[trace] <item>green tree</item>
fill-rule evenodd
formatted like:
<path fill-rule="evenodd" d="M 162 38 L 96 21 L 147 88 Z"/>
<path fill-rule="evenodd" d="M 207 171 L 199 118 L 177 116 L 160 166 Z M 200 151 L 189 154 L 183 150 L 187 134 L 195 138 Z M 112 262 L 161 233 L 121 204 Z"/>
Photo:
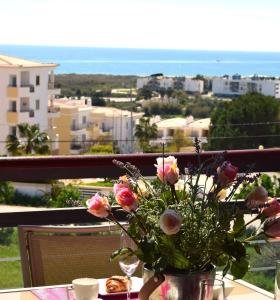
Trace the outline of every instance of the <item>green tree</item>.
<path fill-rule="evenodd" d="M 280 102 L 274 98 L 269 96 L 264 96 L 260 94 L 254 93 L 245 95 L 233 100 L 233 101 L 224 103 L 223 106 L 214 110 L 211 116 L 211 124 L 208 137 L 209 142 L 207 149 L 212 150 L 240 149 L 257 148 L 261 145 L 265 147 L 280 147 L 280 139 L 279 135 L 280 131 L 279 117 L 280 107 Z"/>
<path fill-rule="evenodd" d="M 157 125 L 155 124 L 150 124 L 150 119 L 148 118 L 144 118 L 144 117 L 140 119 L 140 123 L 136 125 L 136 128 L 135 135 L 138 139 L 141 147 L 144 153 L 145 152 L 149 149 L 149 143 L 150 139 L 158 137 L 157 136 Z"/>
<path fill-rule="evenodd" d="M 138 92 L 139 97 L 143 97 L 146 100 L 151 98 L 152 96 L 152 90 L 151 88 L 147 86 L 143 86 L 143 88 L 139 89 Z"/>
<path fill-rule="evenodd" d="M 13 197 L 15 192 L 13 186 L 8 182 L 0 181 L 0 203 L 9 203 L 10 201 Z"/>
<path fill-rule="evenodd" d="M 49 154 L 49 144 L 48 146 L 49 139 L 48 135 L 44 132 L 40 132 L 39 126 L 36 124 L 30 125 L 26 123 L 22 123 L 17 125 L 19 133 L 20 139 L 14 135 L 8 135 L 6 141 L 6 147 L 9 153 L 14 156 L 18 155 L 39 154 Z"/>

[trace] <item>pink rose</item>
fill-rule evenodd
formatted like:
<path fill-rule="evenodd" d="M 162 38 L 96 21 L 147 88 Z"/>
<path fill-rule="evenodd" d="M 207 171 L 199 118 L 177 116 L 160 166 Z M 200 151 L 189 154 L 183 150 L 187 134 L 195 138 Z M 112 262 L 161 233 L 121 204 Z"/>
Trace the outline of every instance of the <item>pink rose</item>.
<path fill-rule="evenodd" d="M 259 186 L 249 193 L 246 199 L 246 204 L 248 208 L 252 208 L 265 204 L 268 198 L 268 193 L 264 187 L 263 186 Z"/>
<path fill-rule="evenodd" d="M 280 203 L 276 200 L 278 199 L 274 198 L 268 201 L 268 207 L 263 208 L 262 210 L 262 214 L 266 216 L 266 217 L 270 217 L 274 216 L 279 213 L 280 213 Z"/>
<path fill-rule="evenodd" d="M 225 161 L 221 166 L 217 168 L 217 171 L 219 182 L 221 185 L 222 186 L 227 186 L 235 180 L 238 170 L 238 168 L 232 165 L 229 161 Z"/>
<path fill-rule="evenodd" d="M 180 231 L 182 220 L 181 216 L 175 211 L 171 209 L 168 209 L 164 211 L 164 212 L 160 217 L 160 227 L 165 234 L 167 235 L 171 235 L 175 234 Z"/>
<path fill-rule="evenodd" d="M 109 202 L 107 197 L 103 196 L 103 197 L 96 193 L 93 197 L 87 200 L 86 204 L 90 213 L 96 216 L 101 218 L 105 218 L 108 216 L 111 209 Z"/>
<path fill-rule="evenodd" d="M 130 186 L 127 176 L 122 176 L 119 178 L 119 182 L 114 184 L 113 190 L 115 195 L 122 189 L 125 188 L 129 188 Z"/>
<path fill-rule="evenodd" d="M 117 194 L 116 195 L 116 199 L 118 203 L 121 207 L 127 211 L 131 211 L 131 210 L 135 211 L 137 209 L 138 205 L 137 199 L 137 195 L 132 191 L 128 188 L 125 187 L 125 188 L 119 190 Z"/>
<path fill-rule="evenodd" d="M 264 226 L 264 232 L 266 236 L 272 238 L 276 239 L 280 239 L 280 213 L 279 213 L 273 217 L 270 218 L 265 221 Z"/>
<path fill-rule="evenodd" d="M 174 158 L 176 157 L 170 156 L 166 158 L 159 157 L 158 159 L 157 157 L 157 165 L 155 165 L 157 168 L 157 175 L 159 179 L 163 182 L 173 185 L 178 181 L 179 177 L 179 170 L 177 166 L 177 159 Z"/>

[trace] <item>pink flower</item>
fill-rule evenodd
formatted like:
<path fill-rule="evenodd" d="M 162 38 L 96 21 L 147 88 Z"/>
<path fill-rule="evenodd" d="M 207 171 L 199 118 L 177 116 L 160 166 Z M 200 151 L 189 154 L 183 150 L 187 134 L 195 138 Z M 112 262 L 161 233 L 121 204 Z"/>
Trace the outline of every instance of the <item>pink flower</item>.
<path fill-rule="evenodd" d="M 264 226 L 264 232 L 266 236 L 272 238 L 276 239 L 280 239 L 280 213 L 279 213 L 273 217 L 270 218 L 265 221 Z"/>
<path fill-rule="evenodd" d="M 96 193 L 93 197 L 87 200 L 86 204 L 90 213 L 96 216 L 101 218 L 105 218 L 108 216 L 111 209 L 109 202 L 107 197 L 103 196 L 103 197 Z"/>
<path fill-rule="evenodd" d="M 266 217 L 270 217 L 274 216 L 279 213 L 280 213 L 280 203 L 276 200 L 278 199 L 274 198 L 270 200 L 269 199 L 268 204 L 269 206 L 262 209 L 262 214 L 266 216 Z"/>
<path fill-rule="evenodd" d="M 119 182 L 114 184 L 113 190 L 115 195 L 122 189 L 125 188 L 129 188 L 130 186 L 128 179 L 126 176 L 122 176 L 119 178 Z"/>
<path fill-rule="evenodd" d="M 130 189 L 126 187 L 119 190 L 116 195 L 116 199 L 117 201 L 122 207 L 124 209 L 127 211 L 131 211 L 131 210 L 135 211 L 138 208 L 137 195 L 130 190 Z"/>
<path fill-rule="evenodd" d="M 178 181 L 179 177 L 179 170 L 177 166 L 177 159 L 174 158 L 176 157 L 170 156 L 166 158 L 159 157 L 158 159 L 157 157 L 157 165 L 155 165 L 157 168 L 157 175 L 159 179 L 163 182 L 166 182 L 172 185 L 173 185 Z"/>
<path fill-rule="evenodd" d="M 182 219 L 180 215 L 175 211 L 171 209 L 166 209 L 162 215 L 160 217 L 160 227 L 165 234 L 167 235 L 171 235 L 176 234 L 180 230 L 182 222 Z"/>
<path fill-rule="evenodd" d="M 263 186 L 259 186 L 249 193 L 246 200 L 246 204 L 248 208 L 252 208 L 265 204 L 268 198 L 268 193 L 264 187 Z"/>
<path fill-rule="evenodd" d="M 223 186 L 227 186 L 232 183 L 235 179 L 238 171 L 238 168 L 232 165 L 229 161 L 225 161 L 221 166 L 217 168 L 217 172 L 220 185 Z"/>

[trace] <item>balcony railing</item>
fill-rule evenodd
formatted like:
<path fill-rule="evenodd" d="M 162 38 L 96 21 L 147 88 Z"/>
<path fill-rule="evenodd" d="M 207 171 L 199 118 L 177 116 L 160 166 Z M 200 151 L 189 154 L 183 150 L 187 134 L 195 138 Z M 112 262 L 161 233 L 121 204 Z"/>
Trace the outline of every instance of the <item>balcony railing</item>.
<path fill-rule="evenodd" d="M 112 160 L 114 159 L 135 164 L 144 176 L 155 176 L 154 161 L 160 154 L 120 154 L 118 155 L 79 156 L 15 157 L 0 157 L 0 180 L 9 181 L 32 181 L 56 179 L 66 179 L 103 177 L 116 178 L 122 174 L 122 170 L 114 166 Z M 84 223 L 98 221 L 92 215 L 88 214 L 85 208 L 68 208 L 64 209 L 53 209 L 38 211 L 0 213 L 0 226 L 5 227 L 12 227 L 21 224 L 40 225 L 49 224 L 61 224 Z M 254 172 L 280 172 L 280 148 L 276 149 L 258 150 L 249 150 L 227 151 L 227 158 L 235 165 L 239 167 L 239 171 L 243 173 L 248 165 L 254 165 Z M 197 155 L 193 153 L 172 153 L 178 158 L 178 166 L 182 171 L 189 162 L 197 165 Z M 200 158 L 202 162 L 221 152 L 202 152 Z M 120 220 L 124 218 L 124 214 L 118 210 L 116 215 Z M 245 210 L 244 204 L 241 200 L 238 205 Z"/>

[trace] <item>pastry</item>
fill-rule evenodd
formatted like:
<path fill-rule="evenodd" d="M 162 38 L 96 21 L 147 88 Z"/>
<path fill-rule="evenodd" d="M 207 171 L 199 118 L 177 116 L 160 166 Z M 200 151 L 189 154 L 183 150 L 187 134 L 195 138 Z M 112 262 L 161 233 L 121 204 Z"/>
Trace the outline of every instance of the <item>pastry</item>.
<path fill-rule="evenodd" d="M 127 291 L 128 283 L 128 278 L 124 276 L 112 276 L 106 280 L 106 289 L 107 293 L 112 293 L 125 292 Z"/>

